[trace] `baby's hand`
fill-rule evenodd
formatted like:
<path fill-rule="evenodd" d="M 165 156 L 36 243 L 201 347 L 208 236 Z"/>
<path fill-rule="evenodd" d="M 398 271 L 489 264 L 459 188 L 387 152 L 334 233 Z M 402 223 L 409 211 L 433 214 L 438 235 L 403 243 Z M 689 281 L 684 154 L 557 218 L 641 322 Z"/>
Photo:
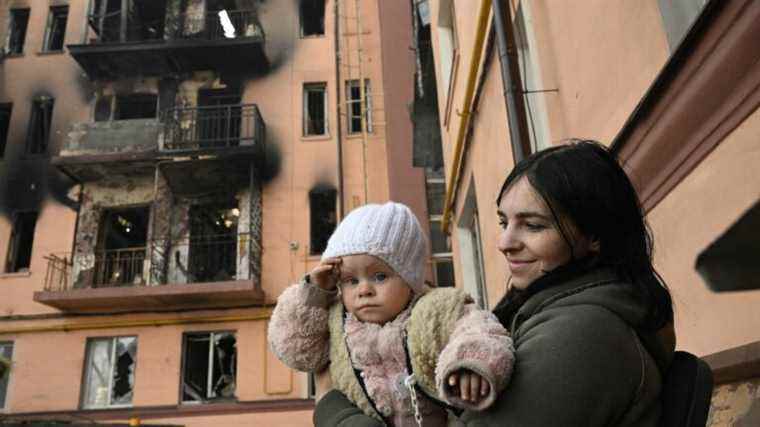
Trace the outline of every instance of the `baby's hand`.
<path fill-rule="evenodd" d="M 336 287 L 340 272 L 341 258 L 329 258 L 322 262 L 310 272 L 310 282 L 323 289 L 330 291 L 335 289 Z"/>
<path fill-rule="evenodd" d="M 489 394 L 490 390 L 489 382 L 478 374 L 469 370 L 463 369 L 448 376 L 448 384 L 452 394 L 465 401 L 476 404 L 483 398 Z"/>

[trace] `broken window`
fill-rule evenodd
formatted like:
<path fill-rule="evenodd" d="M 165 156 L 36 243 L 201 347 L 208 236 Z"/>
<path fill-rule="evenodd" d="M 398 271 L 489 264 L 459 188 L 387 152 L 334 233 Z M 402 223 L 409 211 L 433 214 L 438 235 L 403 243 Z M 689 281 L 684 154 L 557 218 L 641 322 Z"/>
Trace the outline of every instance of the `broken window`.
<path fill-rule="evenodd" d="M 50 97 L 40 97 L 33 100 L 28 132 L 27 151 L 28 154 L 44 154 L 47 150 L 54 103 L 54 99 Z"/>
<path fill-rule="evenodd" d="M 316 188 L 309 191 L 310 213 L 310 227 L 311 235 L 310 254 L 321 254 L 325 249 L 329 238 L 337 225 L 336 202 L 337 191 L 332 188 Z"/>
<path fill-rule="evenodd" d="M 6 263 L 6 272 L 12 273 L 13 272 L 28 271 L 30 266 L 36 221 L 38 216 L 38 212 L 17 212 L 15 216 L 12 229 Z"/>
<path fill-rule="evenodd" d="M 95 105 L 94 118 L 95 121 L 107 121 L 111 120 L 111 113 L 112 109 L 113 97 L 109 95 L 105 95 L 98 98 Z"/>
<path fill-rule="evenodd" d="M 194 282 L 228 281 L 236 279 L 238 221 L 240 213 L 236 202 L 232 201 L 227 203 L 216 203 L 190 206 L 190 236 L 188 261 L 189 281 Z"/>
<path fill-rule="evenodd" d="M 325 0 L 300 0 L 301 37 L 325 35 L 325 26 L 324 22 L 325 14 Z"/>
<path fill-rule="evenodd" d="M 327 110 L 326 83 L 308 83 L 304 85 L 303 98 L 303 132 L 304 136 L 324 135 L 327 134 Z"/>
<path fill-rule="evenodd" d="M 235 398 L 237 361 L 235 332 L 211 332 L 209 333 L 189 333 L 184 336 L 181 401 L 185 403 L 204 403 L 212 401 Z"/>
<path fill-rule="evenodd" d="M 132 94 L 128 95 L 118 95 L 116 98 L 116 106 L 114 114 L 114 120 L 145 119 L 155 118 L 157 114 L 157 103 L 158 99 L 156 94 Z"/>
<path fill-rule="evenodd" d="M 4 157 L 5 148 L 7 144 L 7 141 L 10 124 L 10 120 L 12 108 L 12 104 L 7 103 L 5 104 L 0 104 L 0 158 Z"/>
<path fill-rule="evenodd" d="M 50 8 L 50 10 L 43 47 L 42 51 L 58 51 L 63 50 L 69 6 L 56 6 Z"/>
<path fill-rule="evenodd" d="M 0 342 L 0 409 L 4 409 L 6 399 L 10 373 L 13 350 L 13 342 Z"/>
<path fill-rule="evenodd" d="M 145 258 L 149 213 L 149 209 L 146 205 L 141 207 L 106 209 L 103 214 L 100 224 L 98 245 L 95 256 L 95 271 L 93 285 L 109 285 L 114 286 L 131 284 L 136 285 L 144 284 L 143 267 Z"/>
<path fill-rule="evenodd" d="M 109 337 L 107 338 L 90 338 L 87 343 L 85 373 L 83 392 L 82 405 L 85 409 L 116 407 L 132 405 L 136 365 L 137 337 Z"/>
<path fill-rule="evenodd" d="M 24 46 L 27 29 L 29 19 L 30 9 L 12 9 L 10 12 L 10 16 L 9 33 L 7 43 L 6 50 L 9 55 L 19 55 L 23 53 L 23 46 Z"/>
<path fill-rule="evenodd" d="M 164 35 L 167 5 L 166 1 L 156 0 L 96 0 L 91 2 L 92 8 L 89 17 L 89 24 L 98 36 L 98 42 L 138 41 L 163 39 Z M 122 21 L 122 12 L 127 12 L 126 20 Z"/>
<path fill-rule="evenodd" d="M 366 114 L 364 117 L 366 124 L 366 132 L 372 132 L 371 107 L 371 96 L 369 79 L 365 79 L 364 84 L 364 88 L 363 95 L 358 80 L 350 80 L 346 82 L 346 90 L 348 118 L 348 133 L 362 133 L 362 119 L 363 113 Z M 362 106 L 362 94 L 364 97 L 364 112 Z"/>

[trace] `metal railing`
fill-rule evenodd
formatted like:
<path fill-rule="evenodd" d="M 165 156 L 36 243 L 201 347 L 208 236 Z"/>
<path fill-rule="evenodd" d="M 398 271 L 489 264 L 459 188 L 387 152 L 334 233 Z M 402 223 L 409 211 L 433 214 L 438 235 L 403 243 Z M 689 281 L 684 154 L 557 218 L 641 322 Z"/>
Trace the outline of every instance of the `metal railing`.
<path fill-rule="evenodd" d="M 159 40 L 167 39 L 186 39 L 212 41 L 246 37 L 263 37 L 263 30 L 258 21 L 258 16 L 255 10 L 236 10 L 226 11 L 230 22 L 226 29 L 217 11 L 209 11 L 187 12 L 159 19 L 141 20 L 131 15 L 122 23 L 122 14 L 120 10 L 102 14 L 96 13 L 88 15 L 88 23 L 97 37 L 92 39 L 90 43 L 99 44 Z"/>
<path fill-rule="evenodd" d="M 130 287 L 150 285 L 161 285 L 169 283 L 193 283 L 216 282 L 249 279 L 251 272 L 250 262 L 250 253 L 250 233 L 230 233 L 215 235 L 205 235 L 173 241 L 155 240 L 147 247 L 102 251 L 91 254 L 52 254 L 45 257 L 48 262 L 44 287 L 45 291 L 59 292 L 75 289 L 114 287 Z M 150 259 L 146 259 L 146 255 L 150 255 Z"/>
<path fill-rule="evenodd" d="M 164 123 L 164 137 L 163 150 L 167 151 L 188 150 L 194 150 L 208 148 L 228 148 L 243 145 L 254 145 L 258 141 L 263 142 L 264 132 L 264 125 L 256 104 L 232 104 L 219 106 L 207 106 L 167 109 L 162 114 L 162 119 Z"/>
<path fill-rule="evenodd" d="M 243 271 L 238 271 L 239 256 L 238 249 L 248 242 L 248 234 L 228 233 L 230 234 L 207 235 L 197 236 L 171 242 L 166 252 L 166 242 L 157 241 L 152 250 L 158 250 L 169 255 L 162 258 L 169 263 L 162 267 L 169 273 L 167 278 L 155 277 L 156 282 L 197 283 L 237 280 L 248 277 Z M 154 257 L 153 260 L 158 260 L 162 257 Z"/>
<path fill-rule="evenodd" d="M 145 285 L 145 280 L 143 276 L 144 263 L 146 255 L 146 247 L 137 247 L 122 249 L 101 251 L 95 253 L 94 262 L 94 274 L 91 282 L 94 287 L 113 287 L 135 285 Z"/>
<path fill-rule="evenodd" d="M 92 14 L 88 15 L 88 21 L 91 27 L 97 36 L 96 38 L 90 40 L 90 44 L 102 44 L 126 42 L 133 42 L 157 40 L 163 40 L 165 23 L 163 19 L 150 20 L 146 21 L 130 19 L 123 25 L 121 11 L 116 11 L 103 14 Z"/>
<path fill-rule="evenodd" d="M 44 289 L 46 291 L 60 291 L 67 290 L 70 284 L 72 271 L 72 259 L 70 254 L 52 254 L 44 257 L 48 262 L 45 278 Z"/>
<path fill-rule="evenodd" d="M 217 11 L 186 12 L 167 19 L 167 26 L 174 39 L 191 39 L 212 41 L 248 37 L 263 37 L 263 30 L 259 24 L 256 10 L 229 10 L 225 12 L 229 20 L 229 24 L 226 29 Z"/>

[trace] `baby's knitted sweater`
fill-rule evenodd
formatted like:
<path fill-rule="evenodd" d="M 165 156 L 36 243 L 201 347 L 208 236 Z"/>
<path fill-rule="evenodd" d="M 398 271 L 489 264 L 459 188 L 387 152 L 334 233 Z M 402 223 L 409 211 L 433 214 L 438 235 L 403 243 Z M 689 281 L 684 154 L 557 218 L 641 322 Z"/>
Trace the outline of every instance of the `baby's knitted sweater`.
<path fill-rule="evenodd" d="M 268 340 L 273 351 L 287 366 L 302 371 L 321 371 L 327 364 L 330 357 L 331 334 L 343 334 L 342 339 L 332 339 L 332 345 L 345 342 L 350 354 L 350 363 L 333 362 L 330 367 L 334 385 L 350 398 L 364 392 L 341 380 L 352 376 L 351 367 L 360 370 L 367 393 L 384 420 L 395 426 L 415 425 L 409 390 L 404 384 L 404 379 L 409 375 L 404 344 L 404 331 L 408 326 L 413 312 L 419 316 L 419 310 L 414 311 L 416 300 L 392 320 L 383 325 L 362 322 L 348 312 L 342 330 L 330 321 L 329 307 L 336 301 L 335 294 L 324 291 L 315 286 L 303 282 L 286 289 L 280 297 L 269 324 Z M 432 385 L 434 397 L 458 408 L 481 410 L 490 406 L 508 382 L 514 360 L 512 342 L 506 331 L 491 313 L 477 308 L 468 298 L 453 320 L 451 330 L 437 336 L 448 336 L 447 342 L 435 344 L 435 333 L 423 334 L 422 342 L 409 342 L 412 358 L 426 350 L 443 347 L 434 363 L 435 378 L 420 378 L 421 382 Z M 450 374 L 465 369 L 476 372 L 489 382 L 491 392 L 476 404 L 463 401 L 451 393 L 444 381 Z M 445 425 L 446 412 L 422 393 L 417 393 L 425 425 Z M 371 416 L 377 416 L 373 409 L 356 398 L 355 403 Z M 456 311 L 444 303 L 434 308 L 440 310 Z M 428 323 L 424 318 L 416 324 L 423 326 Z M 438 298 L 435 302 L 439 304 L 447 298 Z M 420 300 L 427 297 L 432 303 L 434 297 L 421 296 Z M 415 376 L 427 374 L 415 370 Z"/>

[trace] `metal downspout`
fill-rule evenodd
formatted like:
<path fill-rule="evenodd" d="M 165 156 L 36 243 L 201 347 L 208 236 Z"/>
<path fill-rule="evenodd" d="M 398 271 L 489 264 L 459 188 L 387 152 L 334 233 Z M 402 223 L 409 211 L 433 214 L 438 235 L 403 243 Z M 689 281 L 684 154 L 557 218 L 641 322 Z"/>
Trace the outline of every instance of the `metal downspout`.
<path fill-rule="evenodd" d="M 340 58 L 339 7 L 339 0 L 333 1 L 334 17 L 335 58 L 335 66 L 336 70 L 335 74 L 336 82 L 335 86 L 336 100 L 336 140 L 338 171 L 338 220 L 342 219 L 345 213 L 344 192 L 343 161 L 342 139 L 341 118 L 341 105 L 340 90 L 341 84 L 340 69 L 341 63 Z"/>
<path fill-rule="evenodd" d="M 454 193 L 461 169 L 461 163 L 465 137 L 467 133 L 472 107 L 473 96 L 477 79 L 478 71 L 482 56 L 485 37 L 489 14 L 491 9 L 489 0 L 482 0 L 479 10 L 476 31 L 475 41 L 474 41 L 462 107 L 460 111 L 460 121 L 456 140 L 453 151 L 453 160 L 447 184 L 442 222 L 441 227 L 445 234 L 448 231 L 449 221 L 452 211 L 451 206 Z"/>
<path fill-rule="evenodd" d="M 511 147 L 515 164 L 529 155 L 531 151 L 525 107 L 520 97 L 524 94 L 522 83 L 512 22 L 510 7 L 503 7 L 504 0 L 492 0 L 492 6 L 494 13 L 494 27 L 499 55 L 500 69 L 504 91 L 503 95 L 505 100 Z"/>

